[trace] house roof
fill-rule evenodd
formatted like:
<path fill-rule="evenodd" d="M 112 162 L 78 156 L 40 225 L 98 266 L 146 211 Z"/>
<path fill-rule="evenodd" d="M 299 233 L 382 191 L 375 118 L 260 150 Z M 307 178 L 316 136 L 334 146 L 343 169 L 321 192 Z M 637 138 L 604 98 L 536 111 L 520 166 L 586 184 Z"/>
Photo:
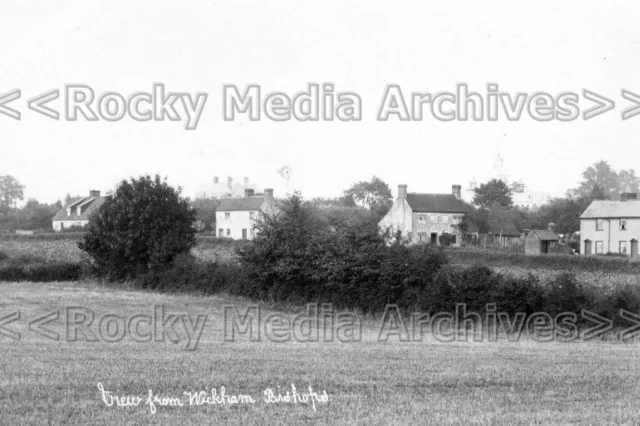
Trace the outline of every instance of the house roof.
<path fill-rule="evenodd" d="M 529 234 L 530 235 L 534 234 L 537 235 L 540 240 L 547 241 L 558 241 L 559 237 L 553 232 L 548 230 L 531 230 Z"/>
<path fill-rule="evenodd" d="M 216 210 L 219 211 L 256 211 L 260 209 L 265 200 L 265 197 L 255 196 L 250 197 L 234 198 L 224 198 L 220 199 L 220 203 Z"/>
<path fill-rule="evenodd" d="M 75 220 L 89 220 L 89 217 L 95 212 L 104 204 L 105 198 L 103 197 L 74 197 L 69 200 L 62 209 L 59 210 L 53 218 L 52 221 Z M 77 210 L 74 210 L 71 215 L 66 214 L 69 207 L 77 207 L 82 206 L 87 208 L 79 215 L 77 214 Z"/>
<path fill-rule="evenodd" d="M 445 213 L 464 213 L 472 211 L 469 206 L 452 194 L 430 194 L 408 193 L 406 199 L 409 205 L 414 212 L 432 212 L 436 213 L 440 212 Z"/>
<path fill-rule="evenodd" d="M 581 219 L 612 218 L 623 218 L 640 217 L 640 200 L 616 201 L 618 200 L 594 200 L 580 217 Z"/>

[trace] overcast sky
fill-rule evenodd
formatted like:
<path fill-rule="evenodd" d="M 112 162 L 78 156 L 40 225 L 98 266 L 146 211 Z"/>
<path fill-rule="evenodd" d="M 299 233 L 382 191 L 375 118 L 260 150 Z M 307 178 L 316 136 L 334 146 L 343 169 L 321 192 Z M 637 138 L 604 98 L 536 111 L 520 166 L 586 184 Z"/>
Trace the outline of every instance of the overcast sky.
<path fill-rule="evenodd" d="M 449 192 L 452 183 L 466 184 L 474 176 L 482 181 L 491 171 L 493 157 L 499 151 L 513 179 L 523 179 L 532 189 L 558 195 L 577 183 L 585 167 L 604 158 L 616 168 L 638 169 L 640 117 L 622 122 L 619 112 L 630 104 L 619 96 L 622 87 L 640 94 L 639 8 L 636 1 L 444 1 L 374 2 L 370 0 L 274 1 L 151 0 L 145 1 L 32 0 L 3 2 L 0 20 L 3 35 L 0 44 L 0 94 L 19 87 L 23 98 L 8 105 L 23 111 L 19 122 L 0 114 L 0 174 L 11 174 L 26 186 L 25 196 L 50 201 L 96 189 L 108 191 L 121 179 L 146 173 L 165 175 L 189 195 L 215 176 L 249 177 L 261 187 L 274 187 L 280 196 L 285 188 L 275 170 L 286 163 L 293 168 L 292 186 L 309 196 L 337 196 L 353 182 L 378 174 L 394 188 L 402 182 L 415 192 Z M 376 122 L 375 115 L 387 84 L 399 84 L 405 91 L 454 91 L 456 83 L 469 83 L 469 89 L 484 92 L 487 82 L 497 83 L 501 90 L 512 92 L 580 92 L 585 88 L 617 101 L 615 110 L 587 121 L 541 123 L 526 117 L 517 122 L 439 122 L 429 116 L 420 122 Z M 150 91 L 154 82 L 164 82 L 166 90 L 210 94 L 197 130 L 187 132 L 179 122 L 136 122 L 127 118 L 118 122 L 55 121 L 26 109 L 26 99 L 73 82 L 90 85 L 96 92 L 115 91 L 127 95 L 135 91 Z M 292 94 L 305 89 L 307 82 L 332 82 L 337 91 L 354 91 L 363 97 L 362 122 L 251 122 L 244 118 L 229 122 L 222 121 L 222 84 L 262 84 L 263 92 L 282 91 Z M 48 105 L 61 111 L 60 98 Z M 591 106 L 581 98 L 581 109 Z"/>

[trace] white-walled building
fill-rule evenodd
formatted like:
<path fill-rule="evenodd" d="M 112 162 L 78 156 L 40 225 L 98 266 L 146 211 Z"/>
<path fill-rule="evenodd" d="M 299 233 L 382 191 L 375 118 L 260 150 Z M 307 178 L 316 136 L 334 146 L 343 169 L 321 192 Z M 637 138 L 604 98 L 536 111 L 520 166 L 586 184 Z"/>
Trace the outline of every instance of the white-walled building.
<path fill-rule="evenodd" d="M 275 214 L 276 208 L 273 196 L 273 189 L 264 189 L 264 195 L 255 195 L 252 189 L 246 189 L 244 197 L 239 198 L 235 197 L 226 198 L 222 198 L 219 206 L 216 211 L 216 227 L 218 236 L 227 238 L 251 240 L 255 235 L 254 225 L 264 214 Z"/>
<path fill-rule="evenodd" d="M 640 201 L 635 193 L 626 193 L 621 195 L 621 200 L 594 200 L 580 217 L 580 235 L 581 253 L 586 255 L 593 254 L 620 253 L 633 257 L 638 257 L 638 242 L 640 238 Z"/>
<path fill-rule="evenodd" d="M 70 199 L 63 208 L 58 211 L 52 220 L 52 224 L 54 231 L 59 232 L 65 229 L 73 227 L 83 227 L 87 226 L 91 215 L 96 212 L 105 201 L 104 197 L 100 197 L 100 191 L 91 190 L 88 197 L 75 197 Z"/>
<path fill-rule="evenodd" d="M 388 229 L 395 234 L 399 230 L 402 237 L 409 237 L 412 243 L 424 243 L 439 244 L 439 237 L 443 234 L 450 234 L 452 245 L 459 245 L 461 241 L 460 231 L 457 227 L 465 214 L 472 209 L 461 200 L 461 185 L 452 185 L 452 194 L 407 193 L 407 185 L 398 185 L 398 197 L 389 211 L 379 223 L 379 227 L 383 231 Z"/>

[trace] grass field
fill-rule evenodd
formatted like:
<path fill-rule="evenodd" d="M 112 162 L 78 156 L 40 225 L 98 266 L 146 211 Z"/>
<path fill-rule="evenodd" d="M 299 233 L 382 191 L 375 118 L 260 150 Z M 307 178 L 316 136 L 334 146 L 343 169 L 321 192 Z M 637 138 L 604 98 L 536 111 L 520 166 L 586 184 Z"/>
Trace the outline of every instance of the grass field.
<path fill-rule="evenodd" d="M 306 423 L 329 424 L 638 424 L 640 420 L 640 348 L 637 344 L 587 343 L 536 343 L 531 341 L 442 344 L 427 338 L 423 343 L 376 342 L 378 321 L 366 319 L 361 343 L 284 343 L 240 341 L 224 343 L 222 306 L 231 304 L 242 310 L 248 302 L 230 297 L 203 297 L 159 294 L 104 287 L 93 283 L 71 284 L 0 283 L 0 318 L 19 309 L 22 318 L 4 327 L 22 333 L 20 342 L 1 336 L 3 355 L 0 359 L 0 424 L 297 424 Z M 129 318 L 138 313 L 150 313 L 156 304 L 173 313 L 201 314 L 209 316 L 197 351 L 186 351 L 183 343 L 139 343 L 127 338 L 118 343 L 53 340 L 29 330 L 29 322 L 44 314 L 64 307 L 81 306 L 92 309 L 97 315 L 118 314 Z M 154 415 L 144 403 L 134 407 L 106 407 L 97 385 L 120 396 L 135 395 L 146 398 L 150 388 L 157 395 L 182 397 L 183 392 L 226 388 L 228 393 L 253 395 L 256 404 L 168 407 L 159 407 Z M 316 403 L 317 412 L 308 404 L 262 403 L 263 389 L 288 386 L 292 383 L 300 390 L 312 385 L 315 391 L 329 393 L 329 403 Z M 43 326 L 48 329 L 66 334 L 60 319 Z"/>

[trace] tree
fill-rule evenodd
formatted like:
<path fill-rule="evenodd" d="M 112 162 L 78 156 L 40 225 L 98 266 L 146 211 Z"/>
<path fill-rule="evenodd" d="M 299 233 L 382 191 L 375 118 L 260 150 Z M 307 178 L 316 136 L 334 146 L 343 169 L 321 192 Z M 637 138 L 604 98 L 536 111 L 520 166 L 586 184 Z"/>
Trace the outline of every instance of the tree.
<path fill-rule="evenodd" d="M 215 232 L 216 216 L 216 212 L 217 208 L 220 203 L 220 200 L 214 197 L 209 198 L 207 197 L 197 197 L 192 203 L 192 207 L 196 210 L 196 214 L 198 225 L 198 230 L 204 232 L 209 232 L 213 229 Z"/>
<path fill-rule="evenodd" d="M 91 257 L 99 273 L 107 276 L 111 279 L 132 278 L 153 270 L 160 270 L 170 263 L 177 255 L 189 251 L 195 244 L 195 231 L 192 226 L 196 219 L 196 212 L 189 204 L 189 200 L 181 197 L 181 188 L 174 189 L 157 175 L 153 178 L 147 175 L 130 181 L 122 181 L 113 194 L 108 195 L 98 212 L 90 217 L 89 230 L 79 247 Z"/>
<path fill-rule="evenodd" d="M 0 176 L 0 211 L 6 212 L 12 208 L 15 208 L 17 201 L 23 200 L 24 196 L 23 190 L 25 187 L 19 183 L 19 181 L 10 175 Z"/>
<path fill-rule="evenodd" d="M 510 208 L 513 204 L 511 190 L 503 180 L 493 179 L 492 180 L 476 188 L 473 203 L 481 207 L 490 208 L 497 204 L 502 207 Z"/>
<path fill-rule="evenodd" d="M 579 198 L 586 197 L 598 199 L 614 199 L 618 197 L 619 191 L 619 177 L 617 172 L 610 166 L 608 162 L 602 160 L 587 168 L 582 174 L 582 180 L 577 187 L 568 191 L 568 195 L 573 198 Z M 625 179 L 631 178 L 626 171 L 625 173 Z"/>
<path fill-rule="evenodd" d="M 382 216 L 387 213 L 393 202 L 391 190 L 388 184 L 374 175 L 370 181 L 361 181 L 356 183 L 349 189 L 344 192 L 345 197 L 351 198 L 356 204 L 362 207 L 367 208 L 376 212 Z"/>

